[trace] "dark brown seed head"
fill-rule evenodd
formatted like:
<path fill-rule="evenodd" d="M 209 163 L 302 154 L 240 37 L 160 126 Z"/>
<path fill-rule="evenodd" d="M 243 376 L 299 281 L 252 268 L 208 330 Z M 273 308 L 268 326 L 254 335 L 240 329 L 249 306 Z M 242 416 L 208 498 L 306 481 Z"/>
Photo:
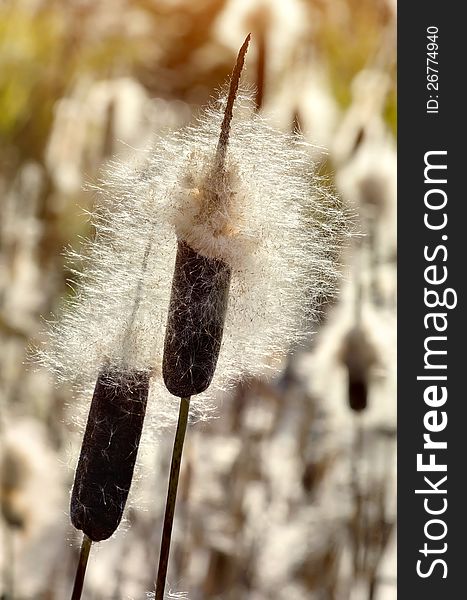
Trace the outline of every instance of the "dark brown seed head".
<path fill-rule="evenodd" d="M 359 326 L 355 326 L 345 336 L 339 357 L 341 361 L 347 369 L 348 383 L 348 402 L 351 409 L 358 412 L 365 410 L 367 406 L 368 390 L 368 386 L 371 369 L 378 363 L 376 352 L 365 331 Z"/>
<path fill-rule="evenodd" d="M 364 411 L 367 407 L 368 386 L 365 376 L 360 377 L 356 377 L 354 373 L 349 372 L 348 377 L 348 400 L 349 406 L 353 411 L 358 412 Z"/>
<path fill-rule="evenodd" d="M 105 540 L 112 535 L 120 523 L 131 483 L 145 414 L 149 387 L 149 374 L 145 372 L 119 372 L 107 369 L 99 373 L 92 400 L 71 496 L 71 519 L 74 526 L 82 531 L 93 541 Z"/>
<path fill-rule="evenodd" d="M 204 257 L 197 253 L 184 242 L 179 242 L 173 279 L 164 349 L 163 366 L 164 383 L 171 394 L 181 397 L 188 397 L 205 391 L 210 384 L 216 367 L 221 344 L 227 307 L 231 273 L 229 266 L 221 260 Z"/>

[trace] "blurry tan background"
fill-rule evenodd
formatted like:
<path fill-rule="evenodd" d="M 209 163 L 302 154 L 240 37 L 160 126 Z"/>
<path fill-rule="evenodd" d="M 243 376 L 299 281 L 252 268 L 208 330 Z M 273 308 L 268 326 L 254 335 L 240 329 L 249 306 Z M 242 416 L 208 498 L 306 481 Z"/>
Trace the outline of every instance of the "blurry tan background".
<path fill-rule="evenodd" d="M 258 88 L 258 108 L 283 130 L 301 130 L 307 139 L 329 153 L 316 152 L 320 172 L 332 178 L 343 200 L 356 211 L 358 235 L 342 260 L 344 275 L 338 301 L 328 308 L 308 344 L 292 353 L 281 375 L 273 381 L 250 381 L 238 386 L 231 401 L 224 401 L 217 420 L 189 429 L 182 471 L 169 576 L 172 598 L 239 600 L 387 600 L 396 599 L 395 536 L 395 130 L 395 0 L 4 0 L 0 5 L 0 593 L 3 600 L 69 598 L 80 539 L 67 520 L 69 493 L 83 429 L 75 422 L 79 412 L 69 391 L 56 386 L 48 373 L 29 364 L 27 347 L 41 341 L 44 324 L 70 291 L 62 253 L 65 246 L 79 247 L 80 237 L 92 234 L 86 211 L 92 207 L 93 194 L 82 190 L 111 156 L 122 158 L 147 144 L 152 134 L 187 123 L 227 79 L 238 48 L 249 30 L 254 34 L 243 80 Z M 145 449 L 124 522 L 112 539 L 93 548 L 84 595 L 88 600 L 152 597 L 172 438 L 170 434 L 155 447 Z"/>

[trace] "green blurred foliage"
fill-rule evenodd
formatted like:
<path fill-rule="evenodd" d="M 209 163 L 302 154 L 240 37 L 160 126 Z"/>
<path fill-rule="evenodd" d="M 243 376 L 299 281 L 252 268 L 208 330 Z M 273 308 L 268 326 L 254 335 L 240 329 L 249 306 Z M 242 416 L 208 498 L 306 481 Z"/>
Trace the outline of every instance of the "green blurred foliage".
<path fill-rule="evenodd" d="M 63 26 L 56 11 L 45 11 L 31 19 L 29 14 L 20 9 L 12 9 L 0 12 L 0 132 L 5 143 L 21 143 L 21 132 L 28 127 L 32 134 L 28 140 L 31 146 L 40 146 L 44 140 L 50 125 L 53 103 L 56 97 L 57 75 L 57 63 L 61 54 L 61 48 L 63 41 Z"/>
<path fill-rule="evenodd" d="M 88 74 L 92 80 L 118 74 L 132 74 L 153 94 L 193 101 L 193 89 L 205 89 L 199 100 L 203 102 L 228 74 L 232 52 L 213 39 L 213 25 L 226 4 L 226 0 L 182 1 L 175 3 L 164 0 L 129 0 L 120 5 L 122 24 L 126 12 L 138 12 L 148 27 L 139 33 L 128 32 L 123 27 L 102 27 L 102 18 L 109 4 L 52 1 L 41 2 L 34 11 L 19 2 L 5 3 L 0 9 L 0 132 L 3 148 L 15 165 L 25 159 L 40 160 L 49 133 L 56 101 L 67 93 L 79 75 Z M 309 45 L 313 46 L 327 65 L 333 92 L 339 104 L 344 108 L 351 102 L 350 85 L 355 75 L 381 53 L 385 32 L 391 25 L 391 18 L 384 0 L 303 0 L 311 8 L 310 19 L 314 19 Z M 385 115 L 394 132 L 396 127 L 396 92 L 394 84 L 389 93 Z M 209 42 L 218 59 L 207 65 L 193 59 L 197 51 Z M 389 63 L 387 68 L 395 81 L 395 67 Z M 389 49 L 390 59 L 394 59 L 392 45 Z"/>
<path fill-rule="evenodd" d="M 115 66 L 128 65 L 129 70 L 141 52 L 142 47 L 138 40 L 126 39 L 112 31 L 102 35 L 93 35 L 92 21 L 95 15 L 93 10 L 81 10 L 73 3 L 47 2 L 34 12 L 16 3 L 0 9 L 0 133 L 3 149 L 3 159 L 11 160 L 13 167 L 21 161 L 29 159 L 41 160 L 53 119 L 53 111 L 56 101 L 65 95 L 75 81 L 78 74 L 88 73 L 92 78 L 99 78 L 109 74 Z"/>
<path fill-rule="evenodd" d="M 392 80 L 386 103 L 384 117 L 395 136 L 397 127 L 397 107 L 395 49 L 395 30 L 394 15 L 390 14 L 386 0 L 335 0 L 331 2 L 324 0 L 306 0 L 315 19 L 318 15 L 318 23 L 310 40 L 327 67 L 333 93 L 340 106 L 345 109 L 351 104 L 351 83 L 355 76 L 364 68 L 379 67 L 386 71 Z"/>

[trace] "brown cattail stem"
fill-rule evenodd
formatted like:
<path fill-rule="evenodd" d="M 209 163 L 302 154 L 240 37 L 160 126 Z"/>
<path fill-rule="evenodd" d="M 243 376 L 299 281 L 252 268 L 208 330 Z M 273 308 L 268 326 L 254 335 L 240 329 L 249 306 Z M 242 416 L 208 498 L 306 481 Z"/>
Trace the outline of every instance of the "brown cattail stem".
<path fill-rule="evenodd" d="M 91 546 L 92 542 L 88 536 L 84 534 L 82 543 L 81 548 L 79 561 L 75 577 L 74 585 L 71 600 L 80 600 L 82 592 L 88 559 Z"/>
<path fill-rule="evenodd" d="M 221 131 L 216 152 L 216 162 L 219 168 L 223 169 L 226 155 L 230 131 L 230 127 L 233 115 L 233 106 L 237 95 L 241 74 L 243 67 L 250 40 L 251 34 L 248 34 L 238 54 L 236 63 L 232 72 L 227 102 L 221 127 Z"/>
<path fill-rule="evenodd" d="M 172 531 L 180 470 L 183 448 L 189 413 L 190 397 L 186 398 L 181 398 L 177 429 L 174 442 L 165 512 L 159 562 L 155 595 L 155 600 L 163 600 L 164 596 L 168 564 Z"/>

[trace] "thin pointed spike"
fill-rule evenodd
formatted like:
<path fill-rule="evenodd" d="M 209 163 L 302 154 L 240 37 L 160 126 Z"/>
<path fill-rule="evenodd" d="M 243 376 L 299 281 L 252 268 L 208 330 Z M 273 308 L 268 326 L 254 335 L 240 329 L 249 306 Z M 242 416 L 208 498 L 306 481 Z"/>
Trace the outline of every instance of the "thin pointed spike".
<path fill-rule="evenodd" d="M 75 577 L 74 585 L 71 600 L 80 600 L 82 592 L 88 559 L 91 546 L 92 542 L 90 538 L 84 534 L 80 553 L 79 561 Z"/>
<path fill-rule="evenodd" d="M 221 131 L 217 147 L 216 154 L 217 163 L 220 168 L 223 168 L 229 139 L 231 121 L 233 114 L 233 107 L 238 91 L 241 73 L 243 69 L 245 58 L 248 48 L 251 36 L 249 33 L 238 53 L 236 62 L 231 77 L 228 98 L 221 127 Z"/>

